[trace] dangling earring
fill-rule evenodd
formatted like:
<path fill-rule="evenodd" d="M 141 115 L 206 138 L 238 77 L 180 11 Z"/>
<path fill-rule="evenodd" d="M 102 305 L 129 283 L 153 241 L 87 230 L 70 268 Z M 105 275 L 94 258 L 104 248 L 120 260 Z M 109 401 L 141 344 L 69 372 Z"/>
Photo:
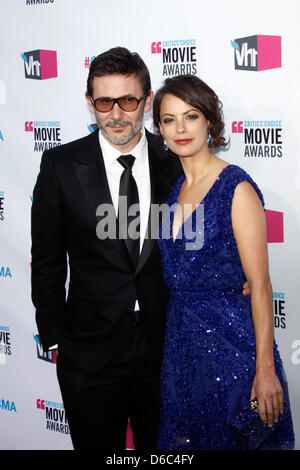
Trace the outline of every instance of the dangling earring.
<path fill-rule="evenodd" d="M 211 147 L 213 143 L 213 140 L 210 134 L 210 132 L 208 133 L 207 142 L 208 146 Z"/>
<path fill-rule="evenodd" d="M 163 147 L 165 151 L 168 151 L 169 148 L 167 143 L 164 137 L 163 139 Z"/>

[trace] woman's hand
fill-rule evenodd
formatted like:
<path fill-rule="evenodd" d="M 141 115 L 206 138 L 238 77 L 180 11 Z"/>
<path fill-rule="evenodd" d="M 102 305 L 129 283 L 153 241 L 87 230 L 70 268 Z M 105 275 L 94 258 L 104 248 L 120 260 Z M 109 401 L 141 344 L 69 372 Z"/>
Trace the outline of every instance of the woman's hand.
<path fill-rule="evenodd" d="M 278 421 L 279 413 L 283 414 L 283 391 L 279 380 L 274 371 L 272 370 L 261 369 L 256 372 L 251 392 L 251 400 L 255 397 L 257 398 L 259 410 L 258 410 L 261 420 L 270 427 Z"/>
<path fill-rule="evenodd" d="M 251 305 L 256 344 L 256 373 L 251 392 L 251 399 L 257 397 L 259 409 L 259 415 L 263 422 L 271 426 L 279 419 L 279 413 L 283 411 L 283 393 L 281 385 L 275 373 L 273 347 L 274 341 L 273 308 L 272 287 L 269 274 L 267 242 L 266 219 L 262 204 L 255 190 L 251 184 L 245 181 L 237 185 L 232 206 L 232 225 L 243 269 L 251 291 Z"/>

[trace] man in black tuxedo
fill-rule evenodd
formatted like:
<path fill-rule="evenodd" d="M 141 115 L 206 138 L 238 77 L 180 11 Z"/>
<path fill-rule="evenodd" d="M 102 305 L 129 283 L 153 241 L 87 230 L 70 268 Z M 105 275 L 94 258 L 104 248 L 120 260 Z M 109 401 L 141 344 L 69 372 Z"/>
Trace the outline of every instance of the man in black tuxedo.
<path fill-rule="evenodd" d="M 69 423 L 74 449 L 124 449 L 128 417 L 133 431 L 135 448 L 139 450 L 155 449 L 159 416 L 159 379 L 168 291 L 163 282 L 159 251 L 155 240 L 147 236 L 151 204 L 160 204 L 166 201 L 172 183 L 181 171 L 174 159 L 163 152 L 157 139 L 143 127 L 143 116 L 150 108 L 153 96 L 148 69 L 140 57 L 124 48 L 114 48 L 96 57 L 90 67 L 86 97 L 91 111 L 95 114 L 99 129 L 89 136 L 44 152 L 33 195 L 32 214 L 32 297 L 36 310 L 36 318 L 41 341 L 45 350 L 57 346 L 57 374 Z M 125 236 L 118 216 L 120 196 L 126 197 L 129 190 L 128 201 L 136 203 L 140 213 L 136 226 L 138 238 Z M 67 267 L 69 267 L 69 286 L 66 294 Z M 106 238 L 104 227 L 108 219 L 109 225 Z M 110 219 L 104 209 L 111 206 Z M 131 238 L 131 246 L 127 246 L 127 238 Z M 117 227 L 116 236 L 112 227 Z"/>

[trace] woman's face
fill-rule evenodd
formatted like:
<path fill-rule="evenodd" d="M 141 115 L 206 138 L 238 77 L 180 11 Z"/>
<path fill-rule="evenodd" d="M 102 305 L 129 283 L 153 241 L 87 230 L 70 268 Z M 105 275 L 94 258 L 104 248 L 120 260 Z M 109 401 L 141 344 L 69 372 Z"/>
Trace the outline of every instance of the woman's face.
<path fill-rule="evenodd" d="M 167 143 L 170 149 L 176 154 L 181 157 L 186 157 L 195 155 L 199 153 L 204 149 L 208 149 L 207 139 L 209 122 L 205 117 L 203 113 L 175 96 L 167 93 L 162 100 L 160 110 L 160 131 Z"/>

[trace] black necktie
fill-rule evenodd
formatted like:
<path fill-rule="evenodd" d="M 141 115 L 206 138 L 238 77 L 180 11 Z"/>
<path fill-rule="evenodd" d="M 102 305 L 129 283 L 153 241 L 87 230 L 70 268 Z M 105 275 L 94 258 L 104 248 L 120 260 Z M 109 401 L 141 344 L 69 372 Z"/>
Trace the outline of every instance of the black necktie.
<path fill-rule="evenodd" d="M 123 166 L 124 170 L 121 176 L 119 191 L 119 208 L 118 213 L 119 229 L 121 238 L 123 238 L 135 268 L 138 262 L 140 251 L 140 212 L 138 191 L 135 179 L 132 174 L 132 167 L 136 158 L 130 154 L 128 155 L 122 155 L 118 158 L 118 162 Z"/>

